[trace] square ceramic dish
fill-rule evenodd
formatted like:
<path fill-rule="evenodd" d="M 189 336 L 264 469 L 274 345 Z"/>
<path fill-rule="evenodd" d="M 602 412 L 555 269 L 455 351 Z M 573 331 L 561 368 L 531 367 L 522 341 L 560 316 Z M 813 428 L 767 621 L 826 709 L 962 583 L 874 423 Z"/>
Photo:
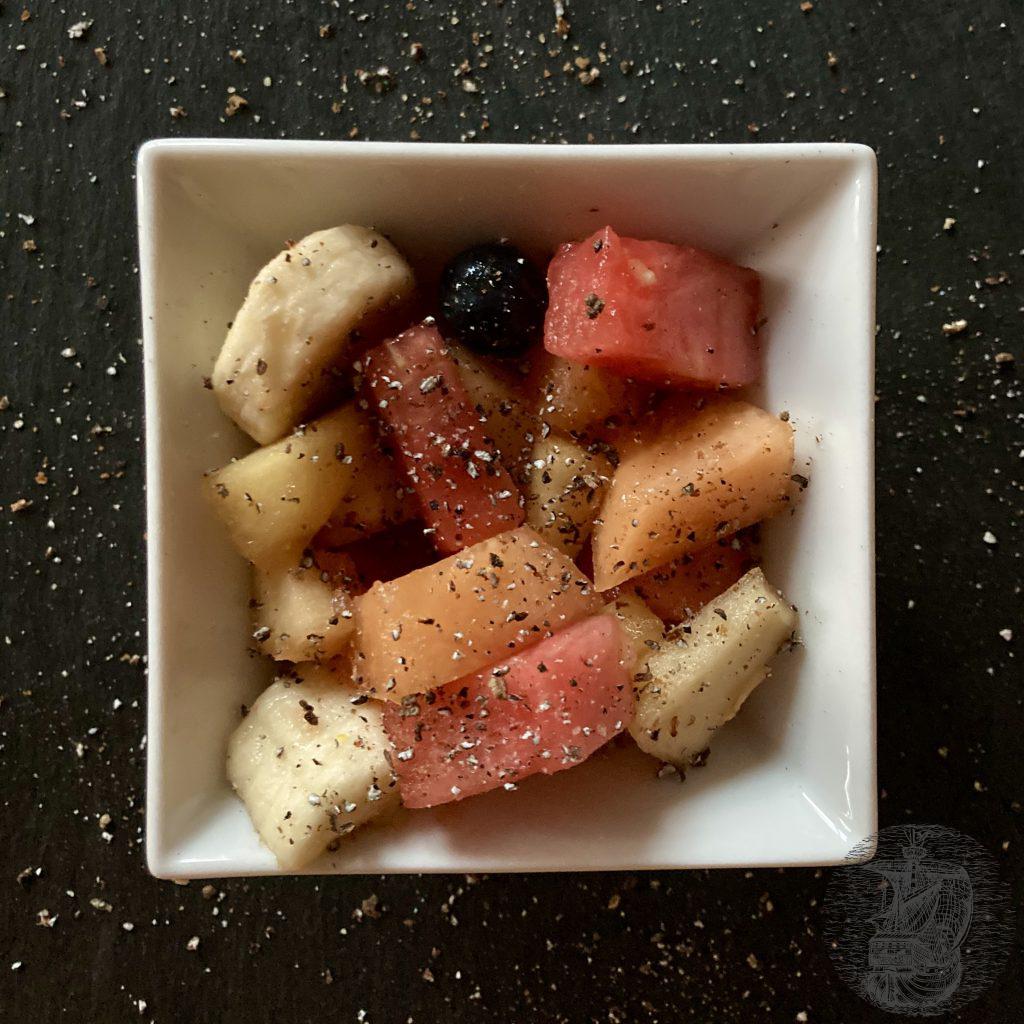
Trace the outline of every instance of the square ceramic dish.
<path fill-rule="evenodd" d="M 857 145 L 489 146 L 312 142 L 230 142 L 201 140 L 148 142 L 138 157 L 138 188 L 147 426 L 149 661 L 147 841 L 149 869 L 158 876 L 193 877 L 278 873 L 225 779 L 225 744 L 240 712 L 270 679 L 269 667 L 248 654 L 247 570 L 199 493 L 200 475 L 251 448 L 202 384 L 253 274 L 289 239 L 344 221 L 375 225 L 415 260 L 445 258 L 471 243 L 507 236 L 523 246 L 547 249 L 611 223 L 621 234 L 695 244 L 754 267 L 764 275 L 769 332 L 766 379 L 755 400 L 772 410 L 790 410 L 800 458 L 812 482 L 795 512 L 765 528 L 765 572 L 799 608 L 804 648 L 778 660 L 775 673 L 717 739 L 708 765 L 684 782 L 656 779 L 654 762 L 624 744 L 601 753 L 576 770 L 430 811 L 409 812 L 359 833 L 309 869 L 311 873 L 466 872 L 810 865 L 837 863 L 876 828 L 873 501 L 873 378 L 876 174 L 873 152 Z"/>

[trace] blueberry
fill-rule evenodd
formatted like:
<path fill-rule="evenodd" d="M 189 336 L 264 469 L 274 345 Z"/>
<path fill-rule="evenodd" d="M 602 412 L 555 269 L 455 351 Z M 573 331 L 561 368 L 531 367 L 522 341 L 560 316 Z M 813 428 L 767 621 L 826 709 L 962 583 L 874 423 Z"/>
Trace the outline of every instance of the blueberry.
<path fill-rule="evenodd" d="M 517 356 L 541 338 L 547 300 L 546 283 L 540 271 L 515 247 L 505 244 L 483 244 L 464 250 L 449 261 L 442 274 L 440 290 L 440 319 L 445 332 L 480 353 L 501 356 Z"/>

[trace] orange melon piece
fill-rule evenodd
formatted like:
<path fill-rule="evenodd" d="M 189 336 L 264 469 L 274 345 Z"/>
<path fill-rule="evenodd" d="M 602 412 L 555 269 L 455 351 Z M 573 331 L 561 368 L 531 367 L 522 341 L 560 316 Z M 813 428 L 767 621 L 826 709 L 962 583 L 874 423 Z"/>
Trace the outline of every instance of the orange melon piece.
<path fill-rule="evenodd" d="M 699 549 L 780 511 L 789 500 L 793 467 L 793 432 L 789 424 L 746 402 L 715 398 L 696 410 L 691 405 L 665 411 L 631 445 L 619 447 L 620 459 L 592 535 L 595 587 L 601 592 Z"/>
<path fill-rule="evenodd" d="M 601 602 L 592 585 L 565 554 L 542 540 L 532 529 L 522 527 L 488 539 L 436 563 L 389 582 L 379 582 L 355 602 L 356 638 L 353 678 L 362 690 L 395 700 L 429 690 L 469 674 L 538 641 L 597 610 Z"/>

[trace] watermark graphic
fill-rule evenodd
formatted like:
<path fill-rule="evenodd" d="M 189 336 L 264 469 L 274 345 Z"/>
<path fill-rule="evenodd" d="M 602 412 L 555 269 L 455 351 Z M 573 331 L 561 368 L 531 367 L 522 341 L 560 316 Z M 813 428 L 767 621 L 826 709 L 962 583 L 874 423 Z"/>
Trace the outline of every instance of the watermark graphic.
<path fill-rule="evenodd" d="M 1014 936 L 1014 911 L 1009 889 L 999 878 L 996 864 L 984 848 L 971 837 L 936 824 L 887 827 L 852 850 L 849 865 L 836 869 L 828 886 L 824 905 L 825 935 L 835 968 L 844 981 L 868 1002 L 889 1013 L 923 1017 L 949 1013 L 974 999 L 991 986 L 1005 966 Z M 875 856 L 867 858 L 877 842 Z"/>

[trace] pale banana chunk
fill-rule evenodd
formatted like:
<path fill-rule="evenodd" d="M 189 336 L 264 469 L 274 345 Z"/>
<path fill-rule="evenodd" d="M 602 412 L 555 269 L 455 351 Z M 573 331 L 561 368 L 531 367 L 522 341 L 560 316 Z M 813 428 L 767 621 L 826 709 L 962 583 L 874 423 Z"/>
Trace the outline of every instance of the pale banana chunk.
<path fill-rule="evenodd" d="M 767 582 L 760 568 L 755 568 L 710 603 L 687 624 L 670 631 L 661 651 L 648 658 L 646 686 L 638 693 L 636 714 L 629 730 L 640 747 L 649 754 L 683 768 L 701 761 L 716 730 L 735 716 L 746 699 L 769 672 L 768 663 L 792 635 L 797 624 L 797 613 Z"/>
<path fill-rule="evenodd" d="M 328 659 L 341 653 L 349 643 L 355 630 L 350 598 L 344 589 L 334 587 L 316 565 L 264 569 L 255 568 L 253 576 L 254 607 L 253 611 L 254 639 L 260 651 L 277 660 L 300 662 Z"/>
<path fill-rule="evenodd" d="M 327 667 L 305 664 L 296 666 L 294 677 L 279 678 L 262 694 L 230 738 L 227 762 L 228 779 L 243 801 L 258 833 L 285 871 L 302 868 L 357 827 L 399 804 L 397 783 L 386 756 L 388 746 L 379 704 L 357 695 L 355 690 Z"/>
<path fill-rule="evenodd" d="M 257 566 L 270 569 L 297 564 L 303 548 L 340 505 L 358 519 L 362 496 L 369 494 L 374 504 L 382 465 L 389 465 L 387 457 L 380 451 L 372 425 L 355 403 L 351 403 L 302 427 L 289 437 L 259 449 L 207 476 L 206 485 L 215 510 L 227 526 L 237 549 Z M 373 485 L 367 489 L 364 475 Z"/>
<path fill-rule="evenodd" d="M 593 528 L 594 522 L 612 475 L 612 467 L 604 455 L 594 453 L 566 438 L 552 434 L 534 444 L 524 492 L 528 524 L 547 541 L 573 556 L 579 553 Z"/>
<path fill-rule="evenodd" d="M 346 225 L 312 233 L 273 258 L 256 276 L 228 332 L 212 375 L 213 388 L 223 411 L 258 442 L 266 445 L 281 437 L 303 420 L 330 381 L 329 369 L 344 362 L 351 332 L 369 315 L 392 306 L 411 294 L 414 282 L 412 270 L 397 249 L 382 234 L 365 227 Z"/>

